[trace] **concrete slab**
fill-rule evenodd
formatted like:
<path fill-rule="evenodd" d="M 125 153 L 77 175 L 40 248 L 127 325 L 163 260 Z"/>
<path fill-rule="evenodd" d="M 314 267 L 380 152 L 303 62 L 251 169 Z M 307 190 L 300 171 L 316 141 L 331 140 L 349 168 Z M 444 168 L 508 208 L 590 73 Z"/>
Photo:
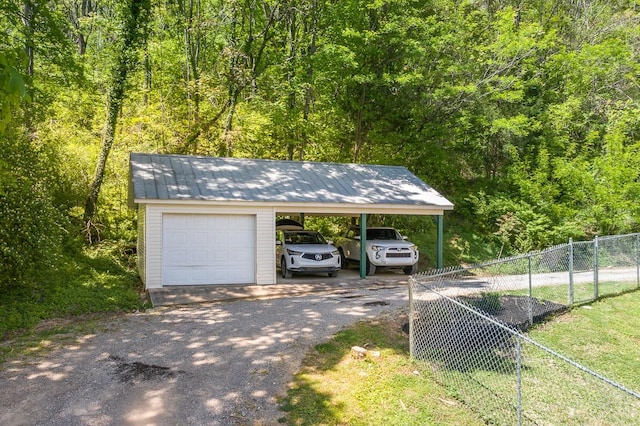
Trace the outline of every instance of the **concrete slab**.
<path fill-rule="evenodd" d="M 278 276 L 277 283 L 273 285 L 214 285 L 192 286 L 172 286 L 159 289 L 148 289 L 148 293 L 153 306 L 181 305 L 197 303 L 227 301 L 245 299 L 260 299 L 297 296 L 320 293 L 332 294 L 360 288 L 387 288 L 392 286 L 407 285 L 409 277 L 398 271 L 391 270 L 381 271 L 365 279 L 360 279 L 357 269 L 341 270 L 338 277 L 331 278 L 326 275 L 300 274 L 287 279 Z"/>

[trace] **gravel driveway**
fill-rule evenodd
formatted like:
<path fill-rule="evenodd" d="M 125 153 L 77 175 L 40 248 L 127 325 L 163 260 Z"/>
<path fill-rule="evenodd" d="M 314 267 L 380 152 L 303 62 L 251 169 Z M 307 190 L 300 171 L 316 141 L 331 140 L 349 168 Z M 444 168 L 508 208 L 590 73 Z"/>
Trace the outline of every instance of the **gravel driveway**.
<path fill-rule="evenodd" d="M 240 301 L 154 309 L 108 322 L 98 334 L 79 337 L 78 341 L 40 357 L 9 362 L 1 366 L 0 377 L 0 425 L 273 425 L 284 414 L 278 410 L 276 397 L 283 396 L 305 353 L 314 345 L 324 341 L 341 329 L 361 319 L 372 318 L 407 306 L 407 283 L 381 287 L 346 290 L 339 294 L 294 297 L 266 300 Z"/>

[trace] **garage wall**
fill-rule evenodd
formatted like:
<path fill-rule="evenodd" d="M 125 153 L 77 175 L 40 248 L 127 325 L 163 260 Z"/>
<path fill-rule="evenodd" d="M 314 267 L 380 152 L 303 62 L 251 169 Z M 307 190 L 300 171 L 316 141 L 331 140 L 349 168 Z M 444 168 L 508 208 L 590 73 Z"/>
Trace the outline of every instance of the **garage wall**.
<path fill-rule="evenodd" d="M 257 213 L 256 218 L 256 245 L 257 249 L 256 258 L 256 284 L 276 284 L 275 251 L 275 211 L 272 209 Z"/>
<path fill-rule="evenodd" d="M 145 252 L 146 244 L 146 209 L 144 205 L 138 207 L 137 240 L 137 264 L 140 277 L 144 285 L 146 285 L 146 256 Z"/>
<path fill-rule="evenodd" d="M 162 282 L 163 214 L 198 214 L 231 215 L 253 215 L 256 219 L 256 245 L 255 284 L 274 284 L 276 279 L 274 233 L 275 235 L 275 211 L 271 208 L 236 208 L 214 207 L 206 205 L 198 205 L 146 204 L 139 209 L 145 210 L 146 224 L 146 231 L 144 239 L 145 253 L 145 282 L 146 288 L 162 288 Z"/>

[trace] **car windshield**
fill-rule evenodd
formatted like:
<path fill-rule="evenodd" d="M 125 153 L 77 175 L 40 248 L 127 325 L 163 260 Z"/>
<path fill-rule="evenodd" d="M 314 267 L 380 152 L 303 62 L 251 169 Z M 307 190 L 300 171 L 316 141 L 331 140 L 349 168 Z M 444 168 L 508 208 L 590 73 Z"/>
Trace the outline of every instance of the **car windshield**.
<path fill-rule="evenodd" d="M 398 233 L 395 229 L 367 229 L 367 240 L 402 240 L 401 236 Z"/>
<path fill-rule="evenodd" d="M 307 231 L 297 232 L 285 232 L 285 243 L 290 244 L 328 244 L 324 238 L 320 233 Z"/>

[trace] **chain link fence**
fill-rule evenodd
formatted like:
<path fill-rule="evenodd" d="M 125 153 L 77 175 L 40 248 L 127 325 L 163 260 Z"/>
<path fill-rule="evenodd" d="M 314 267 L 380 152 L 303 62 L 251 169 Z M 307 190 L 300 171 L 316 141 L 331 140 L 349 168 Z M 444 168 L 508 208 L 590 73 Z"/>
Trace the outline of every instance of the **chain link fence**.
<path fill-rule="evenodd" d="M 410 347 L 412 359 L 424 362 L 438 380 L 456 397 L 478 411 L 489 424 L 640 424 L 640 394 L 600 375 L 529 338 L 523 333 L 532 325 L 550 315 L 567 309 L 574 304 L 593 300 L 603 296 L 640 288 L 639 234 L 623 236 L 602 237 L 590 242 L 572 242 L 542 251 L 486 263 L 468 268 L 453 268 L 428 272 L 411 277 L 409 286 L 410 306 Z"/>

